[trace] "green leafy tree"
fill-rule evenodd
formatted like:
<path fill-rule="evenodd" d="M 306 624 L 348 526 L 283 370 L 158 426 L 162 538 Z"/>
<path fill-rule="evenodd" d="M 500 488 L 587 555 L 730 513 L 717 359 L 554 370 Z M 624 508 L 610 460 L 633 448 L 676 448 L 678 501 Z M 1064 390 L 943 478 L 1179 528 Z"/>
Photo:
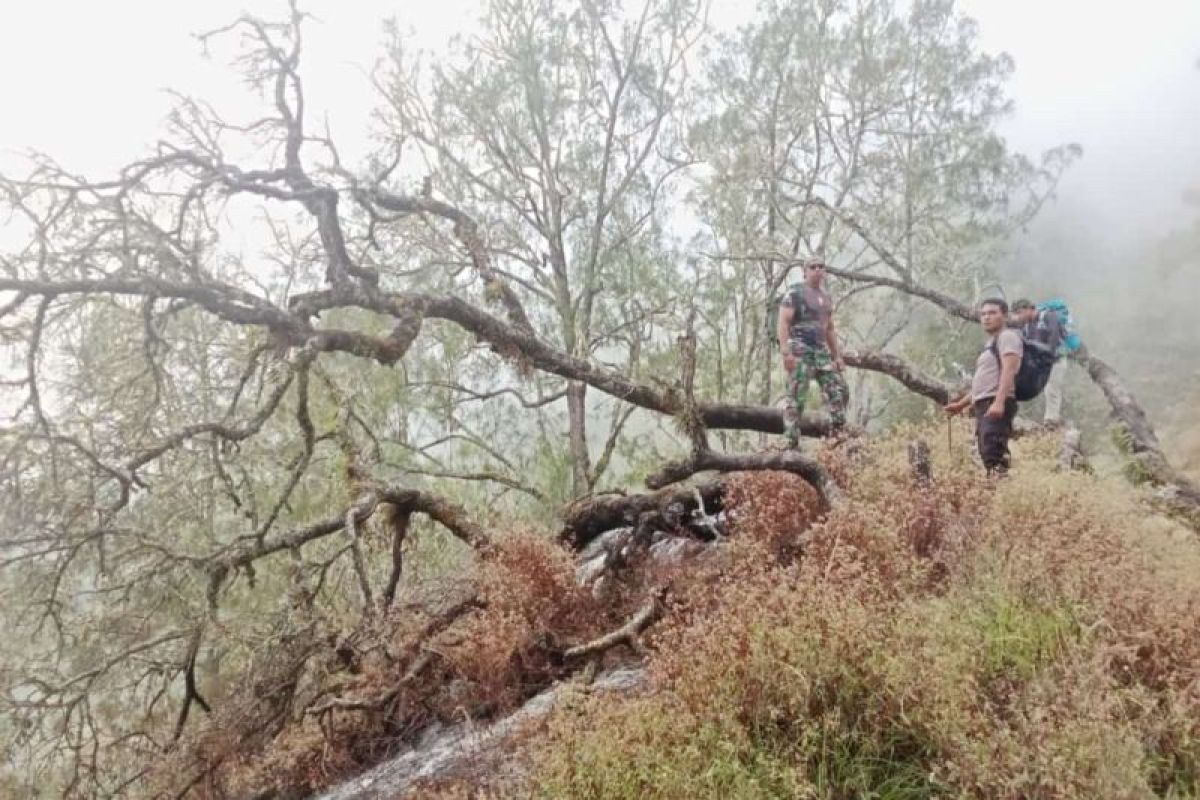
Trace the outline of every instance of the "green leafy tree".
<path fill-rule="evenodd" d="M 648 373 L 663 323 L 671 319 L 677 287 L 666 234 L 677 177 L 692 163 L 683 144 L 688 56 L 703 30 L 703 4 L 689 0 L 648 0 L 628 13 L 612 2 L 567 5 L 546 0 L 494 0 L 488 3 L 480 36 L 460 43 L 453 57 L 421 74 L 398 41 L 384 86 L 389 102 L 388 131 L 410 143 L 429 161 L 428 187 L 479 219 L 496 273 L 511 283 L 534 328 L 576 358 L 601 358 L 635 379 Z M 568 380 L 565 389 L 572 495 L 592 491 L 607 469 L 633 406 L 613 402 L 602 437 L 588 430 L 599 409 L 588 400 L 586 383 Z"/>
<path fill-rule="evenodd" d="M 1003 86 L 1013 67 L 1011 58 L 980 52 L 975 23 L 958 12 L 950 0 L 930 0 L 908 4 L 801 1 L 764 3 L 759 18 L 718 43 L 708 68 L 710 108 L 693 132 L 693 141 L 710 169 L 695 198 L 706 229 L 699 241 L 714 257 L 714 274 L 735 302 L 721 309 L 725 360 L 739 372 L 738 387 L 757 386 L 758 400 L 769 402 L 777 358 L 768 304 L 797 260 L 819 252 L 839 271 L 864 277 L 879 275 L 960 295 L 975 296 L 1010 233 L 1030 220 L 1079 149 L 1072 145 L 1049 151 L 1037 165 L 1009 149 L 995 127 L 1011 107 Z M 943 366 L 948 356 L 944 321 L 938 314 L 935 332 L 912 336 L 931 317 L 904 296 L 860 293 L 864 287 L 847 287 L 837 309 L 842 334 L 853 346 L 873 348 L 905 343 L 925 362 Z M 860 380 L 856 394 L 862 422 L 874 414 L 872 398 Z"/>

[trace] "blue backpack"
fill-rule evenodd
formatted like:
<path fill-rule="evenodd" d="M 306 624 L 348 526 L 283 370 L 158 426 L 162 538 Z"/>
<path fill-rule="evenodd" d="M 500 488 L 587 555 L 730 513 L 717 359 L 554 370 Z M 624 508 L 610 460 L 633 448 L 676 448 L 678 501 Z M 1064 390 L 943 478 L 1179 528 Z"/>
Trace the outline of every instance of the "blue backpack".
<path fill-rule="evenodd" d="M 1057 316 L 1063 332 L 1062 346 L 1067 352 L 1072 353 L 1078 350 L 1081 345 L 1081 340 L 1078 334 L 1072 317 L 1066 304 L 1062 299 L 1055 298 L 1039 303 L 1036 307 L 1039 317 L 1049 311 L 1053 311 Z"/>

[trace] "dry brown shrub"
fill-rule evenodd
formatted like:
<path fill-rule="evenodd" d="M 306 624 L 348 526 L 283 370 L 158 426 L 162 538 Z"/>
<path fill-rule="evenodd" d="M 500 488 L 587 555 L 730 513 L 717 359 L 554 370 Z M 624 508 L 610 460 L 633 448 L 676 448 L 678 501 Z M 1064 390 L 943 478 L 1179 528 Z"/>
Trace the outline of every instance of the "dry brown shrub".
<path fill-rule="evenodd" d="M 767 471 L 735 473 L 728 476 L 725 505 L 730 521 L 730 536 L 741 546 L 761 546 L 781 563 L 789 563 L 799 554 L 802 534 L 811 527 L 824 511 L 821 497 L 811 485 L 796 475 L 784 472 Z"/>
<path fill-rule="evenodd" d="M 949 451 L 934 453 L 934 485 L 915 485 L 905 455 L 908 433 L 831 450 L 821 457 L 842 477 L 845 501 L 829 511 L 805 482 L 783 473 L 733 475 L 726 501 L 732 529 L 714 557 L 633 578 L 602 604 L 575 587 L 571 555 L 532 533 L 507 535 L 470 579 L 482 607 L 423 644 L 437 656 L 429 669 L 374 712 L 334 712 L 319 719 L 293 712 L 280 736 L 229 736 L 242 723 L 233 717 L 192 753 L 227 760 L 199 796 L 241 796 L 269 786 L 285 795 L 319 788 L 381 758 L 428 722 L 502 713 L 571 669 L 556 654 L 622 623 L 643 595 L 646 582 L 671 581 L 670 610 L 652 631 L 651 694 L 637 699 L 583 701 L 560 713 L 539 757 L 542 796 L 607 797 L 858 796 L 889 786 L 905 797 L 1043 798 L 1196 796 L 1200 786 L 1200 548 L 1171 525 L 1148 516 L 1138 491 L 1092 476 L 1055 474 L 1050 436 L 1017 442 L 1017 467 L 1006 481 L 989 481 Z M 356 640 L 355 669 L 315 668 L 310 683 L 358 698 L 394 690 L 417 655 L 428 617 L 409 612 L 382 620 Z M 473 779 L 426 787 L 433 797 L 473 797 L 489 790 Z"/>
<path fill-rule="evenodd" d="M 431 722 L 460 722 L 464 717 L 483 719 L 510 709 L 565 672 L 560 650 L 594 637 L 615 623 L 625 608 L 603 606 L 575 585 L 572 555 L 547 539 L 525 531 L 504 535 L 468 579 L 447 580 L 440 596 L 433 592 L 419 607 L 397 607 L 381 617 L 368 617 L 354 630 L 313 639 L 307 649 L 291 645 L 264 652 L 257 662 L 272 667 L 226 701 L 213 717 L 189 736 L 161 766 L 151 784 L 173 795 L 199 775 L 189 793 L 197 798 L 233 798 L 270 791 L 281 797 L 305 796 L 373 764 L 402 747 Z M 467 609 L 444 625 L 437 622 L 451 609 Z M 285 665 L 287 674 L 268 687 L 264 681 Z"/>
<path fill-rule="evenodd" d="M 683 585 L 670 615 L 656 631 L 650 695 L 560 716 L 540 757 L 540 797 L 726 797 L 745 790 L 753 796 L 1051 798 L 1200 796 L 1200 547 L 1171 523 L 1151 516 L 1139 491 L 1101 477 L 1054 472 L 1054 437 L 1031 437 L 1016 443 L 1016 468 L 1006 481 L 989 481 L 952 449 L 935 450 L 935 484 L 915 486 L 904 454 L 907 432 L 822 457 L 842 479 L 846 499 L 800 536 L 796 532 L 797 505 L 777 476 L 752 476 L 730 496 L 737 511 L 728 558 L 704 580 Z"/>
<path fill-rule="evenodd" d="M 562 672 L 563 665 L 555 659 L 555 653 L 569 645 L 586 641 L 607 628 L 621 610 L 599 605 L 589 592 L 575 585 L 572 555 L 546 538 L 530 533 L 513 533 L 502 539 L 495 552 L 480 568 L 478 582 L 484 609 L 470 618 L 456 631 L 455 639 L 439 648 L 458 675 L 471 687 L 466 697 L 452 697 L 459 706 L 466 701 L 498 710 L 512 706 Z"/>

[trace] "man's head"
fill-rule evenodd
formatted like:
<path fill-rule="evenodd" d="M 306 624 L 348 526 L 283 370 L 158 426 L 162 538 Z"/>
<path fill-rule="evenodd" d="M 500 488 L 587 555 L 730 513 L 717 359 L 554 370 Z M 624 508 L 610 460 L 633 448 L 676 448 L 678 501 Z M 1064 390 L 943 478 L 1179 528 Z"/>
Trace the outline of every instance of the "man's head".
<path fill-rule="evenodd" d="M 813 287 L 819 287 L 825 276 L 825 270 L 826 266 L 823 258 L 819 256 L 812 256 L 805 260 L 803 267 L 805 283 Z"/>
<path fill-rule="evenodd" d="M 1037 310 L 1035 304 L 1028 299 L 1023 298 L 1014 302 L 1012 306 L 1012 310 L 1014 317 L 1017 322 L 1022 324 L 1031 322 L 1035 320 L 1037 315 Z"/>
<path fill-rule="evenodd" d="M 1008 303 L 1002 298 L 987 298 L 980 303 L 980 319 L 983 329 L 990 334 L 996 334 L 1006 326 L 1008 311 Z"/>

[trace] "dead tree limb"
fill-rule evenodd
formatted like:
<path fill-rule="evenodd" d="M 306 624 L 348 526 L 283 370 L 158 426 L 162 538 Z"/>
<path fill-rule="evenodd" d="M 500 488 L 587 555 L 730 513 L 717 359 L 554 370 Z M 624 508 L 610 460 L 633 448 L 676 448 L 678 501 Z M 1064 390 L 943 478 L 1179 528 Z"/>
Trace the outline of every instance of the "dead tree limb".
<path fill-rule="evenodd" d="M 964 321 L 978 323 L 978 314 L 975 308 L 947 294 L 903 280 L 859 272 L 826 267 L 826 271 L 834 276 L 853 282 L 869 285 L 890 288 L 921 298 L 938 306 L 953 316 Z"/>
<path fill-rule="evenodd" d="M 952 386 L 923 373 L 913 365 L 896 356 L 890 354 L 870 351 L 851 351 L 843 354 L 846 363 L 851 366 L 888 375 L 902 384 L 912 392 L 924 396 L 938 404 L 943 405 L 966 388 Z"/>
<path fill-rule="evenodd" d="M 617 645 L 626 644 L 636 652 L 641 652 L 640 634 L 661 616 L 667 592 L 666 586 L 655 590 L 650 597 L 629 620 L 620 627 L 592 641 L 569 649 L 563 653 L 565 659 L 575 659 L 601 655 Z"/>
<path fill-rule="evenodd" d="M 369 497 L 359 504 L 350 508 L 345 515 L 345 529 L 351 554 L 352 563 L 362 597 L 363 609 L 365 614 L 371 614 L 374 610 L 373 595 L 367 574 L 365 561 L 359 539 L 358 526 L 360 518 L 364 518 L 375 510 L 377 503 L 373 497 Z"/>
<path fill-rule="evenodd" d="M 838 493 L 836 486 L 826 470 L 814 459 L 794 450 L 780 450 L 757 453 L 729 454 L 705 451 L 665 465 L 645 480 L 648 488 L 660 490 L 669 485 L 686 479 L 699 472 L 714 470 L 722 472 L 771 470 L 789 472 L 797 475 L 813 486 L 827 503 L 834 501 Z"/>
<path fill-rule="evenodd" d="M 928 444 L 923 439 L 915 439 L 908 444 L 908 458 L 915 483 L 921 487 L 929 486 L 932 482 L 933 478 L 931 454 Z"/>
<path fill-rule="evenodd" d="M 410 509 L 401 509 L 390 505 L 384 509 L 384 523 L 391 533 L 391 550 L 392 564 L 387 583 L 382 594 L 381 601 L 382 608 L 386 611 L 393 603 L 403 570 L 404 553 L 403 546 L 409 530 L 412 512 Z"/>
<path fill-rule="evenodd" d="M 1172 467 L 1166 457 L 1149 418 L 1119 375 L 1111 366 L 1084 347 L 1074 357 L 1085 369 L 1104 394 L 1112 409 L 1113 415 L 1128 433 L 1130 454 L 1152 484 L 1176 489 L 1180 502 L 1193 505 L 1196 512 L 1200 512 L 1200 488 Z"/>
<path fill-rule="evenodd" d="M 694 486 L 672 486 L 652 493 L 595 495 L 578 499 L 566 506 L 562 513 L 564 524 L 559 534 L 560 540 L 576 549 L 581 549 L 598 536 L 615 528 L 634 525 L 646 514 L 653 515 L 646 520 L 668 527 L 673 514 L 667 509 L 678 508 L 689 511 L 698 507 L 698 495 L 710 514 L 721 508 L 725 489 L 725 480 L 713 479 Z"/>
<path fill-rule="evenodd" d="M 435 520 L 463 542 L 480 552 L 491 550 L 491 539 L 482 527 L 470 520 L 465 509 L 441 497 L 425 491 L 398 487 L 380 487 L 369 492 L 349 509 L 301 527 L 290 529 L 262 539 L 243 539 L 233 546 L 211 557 L 204 562 L 210 573 L 223 576 L 235 570 L 246 567 L 259 559 L 284 550 L 289 550 L 344 529 L 349 513 L 355 512 L 355 523 L 367 520 L 383 503 L 391 504 L 401 511 L 424 514 Z"/>
<path fill-rule="evenodd" d="M 708 451 L 707 432 L 697 408 L 694 393 L 694 383 L 696 364 L 696 338 L 694 328 L 694 308 L 688 318 L 686 334 L 676 339 L 681 359 L 681 385 L 683 396 L 683 406 L 679 413 L 680 424 L 690 441 L 694 452 Z"/>
<path fill-rule="evenodd" d="M 211 708 L 198 689 L 196 679 L 195 668 L 203 633 L 202 627 L 197 627 L 190 636 L 183 667 L 185 687 L 185 694 L 171 739 L 172 744 L 177 742 L 181 736 L 189 716 L 190 709 L 193 703 L 199 706 L 207 713 L 211 713 Z"/>
<path fill-rule="evenodd" d="M 492 345 L 499 353 L 520 353 L 534 368 L 571 380 L 576 380 L 639 407 L 669 415 L 681 415 L 686 404 L 681 392 L 672 389 L 662 390 L 645 383 L 640 383 L 617 371 L 600 367 L 587 360 L 570 355 L 533 334 L 494 316 L 456 296 L 324 290 L 297 296 L 291 300 L 292 311 L 303 316 L 311 316 L 327 309 L 343 307 L 361 307 L 397 317 L 426 317 L 450 321 Z M 750 430 L 772 433 L 783 433 L 782 411 L 776 407 L 725 404 L 697 401 L 696 410 L 704 427 Z M 943 403 L 953 389 L 925 375 L 896 356 L 861 351 L 847 356 L 847 364 L 885 374 L 936 402 Z M 808 436 L 825 436 L 831 431 L 827 420 L 809 416 L 802 421 L 801 433 Z"/>

